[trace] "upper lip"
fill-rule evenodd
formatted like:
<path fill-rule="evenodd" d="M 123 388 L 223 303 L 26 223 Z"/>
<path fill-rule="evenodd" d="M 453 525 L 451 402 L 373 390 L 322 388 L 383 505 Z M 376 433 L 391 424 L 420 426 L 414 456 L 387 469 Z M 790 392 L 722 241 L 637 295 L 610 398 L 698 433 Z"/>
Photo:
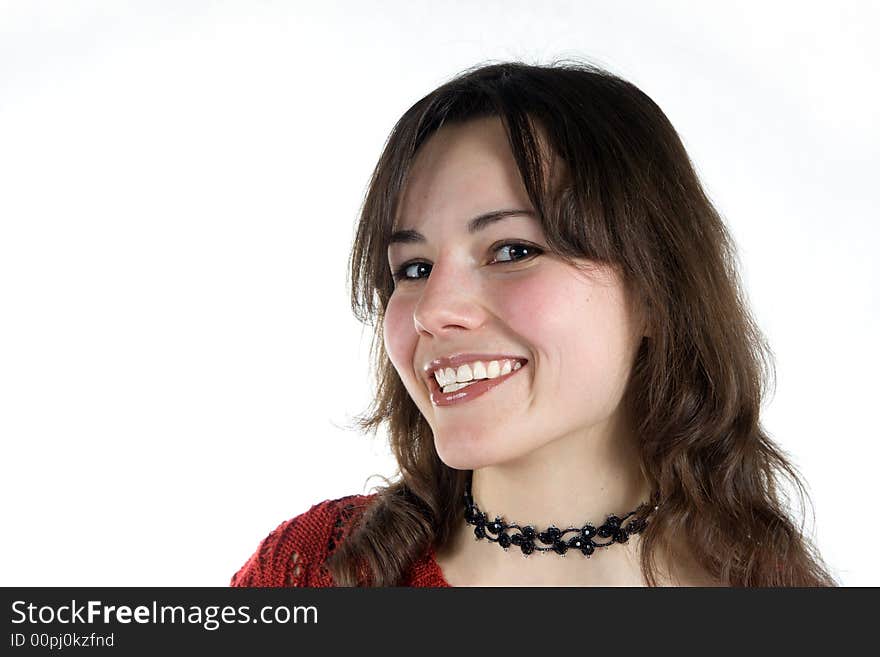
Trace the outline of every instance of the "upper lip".
<path fill-rule="evenodd" d="M 457 353 L 433 360 L 425 364 L 423 368 L 423 374 L 428 381 L 433 378 L 433 372 L 440 368 L 457 368 L 460 364 L 470 363 L 479 360 L 485 363 L 494 360 L 513 360 L 528 361 L 525 357 L 513 354 L 467 353 Z"/>

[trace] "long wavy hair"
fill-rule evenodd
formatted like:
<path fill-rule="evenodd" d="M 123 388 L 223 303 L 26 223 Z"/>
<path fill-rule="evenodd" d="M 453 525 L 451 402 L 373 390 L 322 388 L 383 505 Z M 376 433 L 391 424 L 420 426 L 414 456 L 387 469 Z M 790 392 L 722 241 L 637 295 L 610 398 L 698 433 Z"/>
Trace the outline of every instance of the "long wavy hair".
<path fill-rule="evenodd" d="M 437 456 L 431 430 L 385 353 L 382 320 L 395 285 L 387 264 L 387 248 L 402 188 L 419 147 L 441 126 L 486 117 L 501 118 L 523 182 L 552 253 L 571 264 L 576 257 L 619 266 L 628 292 L 642 302 L 648 323 L 624 399 L 634 416 L 642 470 L 660 504 L 641 536 L 641 569 L 649 586 L 657 586 L 657 555 L 669 553 L 673 536 L 683 538 L 696 562 L 717 582 L 731 586 L 837 586 L 820 556 L 791 515 L 789 496 L 781 484 L 787 478 L 800 499 L 801 514 L 809 496 L 790 457 L 774 444 L 758 420 L 769 379 L 776 381 L 771 351 L 750 313 L 737 270 L 735 246 L 721 218 L 704 191 L 679 136 L 661 109 L 636 86 L 592 64 L 568 61 L 542 66 L 513 63 L 484 65 L 465 71 L 416 102 L 395 124 L 374 171 L 365 198 L 350 259 L 351 303 L 356 318 L 375 329 L 370 354 L 375 366 L 376 395 L 368 410 L 355 418 L 360 430 L 374 433 L 384 424 L 400 472 L 383 486 L 357 526 L 325 563 L 337 586 L 400 586 L 409 568 L 432 547 L 443 546 L 463 517 L 463 495 L 469 471 L 450 469 Z M 564 181 L 551 185 L 543 155 L 545 144 L 564 165 Z"/>

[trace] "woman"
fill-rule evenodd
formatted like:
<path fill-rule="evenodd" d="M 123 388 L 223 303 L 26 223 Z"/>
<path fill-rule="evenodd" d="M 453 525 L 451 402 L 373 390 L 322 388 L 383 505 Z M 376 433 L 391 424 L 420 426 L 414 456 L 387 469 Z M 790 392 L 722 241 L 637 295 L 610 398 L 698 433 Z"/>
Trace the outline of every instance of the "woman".
<path fill-rule="evenodd" d="M 374 172 L 351 257 L 352 306 L 360 321 L 374 321 L 378 396 L 359 426 L 372 432 L 385 423 L 401 476 L 376 493 L 324 501 L 272 531 L 231 582 L 241 586 L 493 586 L 538 585 L 835 586 L 816 550 L 786 513 L 779 486 L 784 475 L 806 496 L 797 471 L 758 423 L 771 355 L 743 300 L 730 236 L 707 198 L 672 124 L 652 100 L 630 83 L 588 64 L 540 66 L 511 63 L 476 68 L 443 85 L 410 108 L 396 125 Z"/>

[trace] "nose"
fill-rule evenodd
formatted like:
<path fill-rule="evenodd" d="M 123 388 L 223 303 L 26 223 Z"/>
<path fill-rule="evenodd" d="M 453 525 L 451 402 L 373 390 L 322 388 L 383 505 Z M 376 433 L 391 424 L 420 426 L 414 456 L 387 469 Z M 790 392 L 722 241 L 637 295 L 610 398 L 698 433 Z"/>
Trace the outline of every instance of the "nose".
<path fill-rule="evenodd" d="M 475 330 L 484 324 L 488 313 L 481 302 L 478 284 L 473 276 L 470 276 L 464 267 L 456 267 L 448 260 L 444 265 L 434 265 L 422 289 L 422 293 L 414 309 L 414 322 L 416 331 L 421 334 L 428 334 L 439 337 L 465 330 Z"/>

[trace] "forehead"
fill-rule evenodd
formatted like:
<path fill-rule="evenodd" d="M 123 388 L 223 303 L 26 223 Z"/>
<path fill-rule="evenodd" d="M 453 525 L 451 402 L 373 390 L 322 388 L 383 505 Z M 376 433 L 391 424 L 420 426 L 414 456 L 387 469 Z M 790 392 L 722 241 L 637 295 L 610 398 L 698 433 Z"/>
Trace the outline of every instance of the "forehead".
<path fill-rule="evenodd" d="M 455 218 L 462 223 L 468 219 L 486 212 L 515 207 L 530 208 L 530 203 L 508 142 L 507 133 L 500 118 L 490 117 L 442 127 L 425 142 L 416 155 L 402 192 L 395 222 L 397 228 L 417 229 L 437 221 L 444 223 Z"/>

